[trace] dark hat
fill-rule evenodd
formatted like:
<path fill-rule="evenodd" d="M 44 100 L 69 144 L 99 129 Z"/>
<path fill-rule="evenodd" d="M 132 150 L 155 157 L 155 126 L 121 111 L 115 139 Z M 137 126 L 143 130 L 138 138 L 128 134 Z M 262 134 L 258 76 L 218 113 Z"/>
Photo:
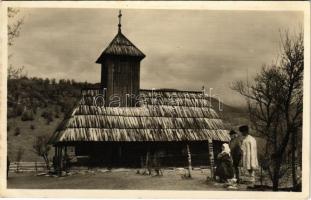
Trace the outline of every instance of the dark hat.
<path fill-rule="evenodd" d="M 238 133 L 233 130 L 230 130 L 229 135 L 233 135 Z"/>
<path fill-rule="evenodd" d="M 244 126 L 240 126 L 239 129 L 240 132 L 248 132 L 249 131 L 249 127 L 246 125 L 242 125 Z"/>

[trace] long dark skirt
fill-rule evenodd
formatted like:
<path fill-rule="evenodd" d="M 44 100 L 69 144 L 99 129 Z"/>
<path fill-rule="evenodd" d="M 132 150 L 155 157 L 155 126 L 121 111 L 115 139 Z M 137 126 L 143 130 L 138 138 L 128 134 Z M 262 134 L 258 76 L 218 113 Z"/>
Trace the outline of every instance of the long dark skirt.
<path fill-rule="evenodd" d="M 218 176 L 221 182 L 222 181 L 226 181 L 228 179 L 232 179 L 234 176 L 234 174 L 232 160 L 229 154 L 222 154 L 224 155 L 219 155 L 218 157 L 216 171 L 216 176 Z"/>

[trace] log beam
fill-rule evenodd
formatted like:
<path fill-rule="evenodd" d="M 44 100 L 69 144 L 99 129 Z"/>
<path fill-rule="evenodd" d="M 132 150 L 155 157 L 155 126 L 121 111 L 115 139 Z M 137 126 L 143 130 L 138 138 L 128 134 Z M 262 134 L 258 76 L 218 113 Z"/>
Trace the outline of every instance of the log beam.
<path fill-rule="evenodd" d="M 187 151 L 188 165 L 188 178 L 189 178 L 193 177 L 191 176 L 192 172 L 192 165 L 191 154 L 189 144 L 186 145 Z"/>
<path fill-rule="evenodd" d="M 145 165 L 146 167 L 146 173 L 148 173 L 148 175 L 151 175 L 151 171 L 150 160 L 150 154 L 149 149 L 146 154 L 146 161 Z"/>
<path fill-rule="evenodd" d="M 210 140 L 208 141 L 209 153 L 210 167 L 211 173 L 211 177 L 209 178 L 213 178 L 211 179 L 215 178 L 214 173 L 215 175 L 214 168 L 214 153 L 213 144 L 212 140 Z"/>

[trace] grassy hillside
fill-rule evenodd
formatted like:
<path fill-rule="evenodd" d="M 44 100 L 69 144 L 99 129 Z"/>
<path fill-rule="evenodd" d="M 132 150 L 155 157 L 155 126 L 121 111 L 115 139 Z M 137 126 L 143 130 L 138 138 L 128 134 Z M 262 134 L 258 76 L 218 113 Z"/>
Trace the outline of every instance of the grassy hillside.
<path fill-rule="evenodd" d="M 16 161 L 19 153 L 17 152 L 22 152 L 21 161 L 42 161 L 41 157 L 37 156 L 32 147 L 37 136 L 44 136 L 49 137 L 54 131 L 64 117 L 72 108 L 80 96 L 80 88 L 92 86 L 92 84 L 76 82 L 72 80 L 61 80 L 57 82 L 53 79 L 30 78 L 26 77 L 20 77 L 20 78 L 8 80 L 8 86 L 7 125 L 8 155 L 11 161 Z"/>
<path fill-rule="evenodd" d="M 54 118 L 53 121 L 47 124 L 47 120 L 40 116 L 41 112 L 46 111 L 48 108 L 39 108 L 37 114 L 34 115 L 34 121 L 22 121 L 20 116 L 13 118 L 9 118 L 7 123 L 8 129 L 7 135 L 8 147 L 8 155 L 11 161 L 16 161 L 18 153 L 18 151 L 23 151 L 23 155 L 21 161 L 43 161 L 43 159 L 37 155 L 34 151 L 32 146 L 37 136 L 45 136 L 49 137 L 51 135 L 63 118 L 63 112 L 58 118 Z M 20 135 L 16 135 L 16 129 L 20 129 L 19 134 Z"/>

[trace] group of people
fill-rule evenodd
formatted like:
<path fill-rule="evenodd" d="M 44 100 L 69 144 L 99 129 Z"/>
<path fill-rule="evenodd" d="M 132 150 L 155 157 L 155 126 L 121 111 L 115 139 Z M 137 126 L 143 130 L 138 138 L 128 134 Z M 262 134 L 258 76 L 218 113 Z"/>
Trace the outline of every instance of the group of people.
<path fill-rule="evenodd" d="M 241 165 L 244 169 L 244 171 L 247 171 L 249 176 L 248 180 L 252 186 L 255 182 L 255 170 L 258 169 L 257 148 L 257 144 L 255 138 L 249 134 L 249 127 L 245 125 L 239 127 L 239 132 L 232 130 L 229 132 L 231 139 L 229 143 L 224 143 L 222 146 L 222 151 L 217 155 L 216 164 L 216 171 L 215 175 L 219 178 L 218 180 L 223 183 L 230 183 L 234 182 L 239 183 L 241 182 L 239 168 Z"/>

